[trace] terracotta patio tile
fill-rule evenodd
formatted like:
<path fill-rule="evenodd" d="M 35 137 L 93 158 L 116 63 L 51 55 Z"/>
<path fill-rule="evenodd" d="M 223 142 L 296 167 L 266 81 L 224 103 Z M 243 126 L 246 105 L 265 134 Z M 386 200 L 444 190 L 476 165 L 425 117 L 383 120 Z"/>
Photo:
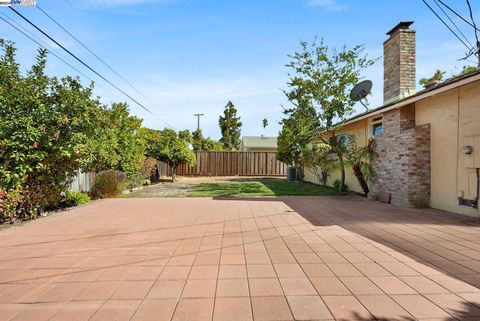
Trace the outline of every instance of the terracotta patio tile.
<path fill-rule="evenodd" d="M 247 277 L 246 266 L 244 265 L 220 265 L 219 270 L 219 274 L 218 278 L 220 279 L 229 278 L 245 278 Z"/>
<path fill-rule="evenodd" d="M 217 284 L 216 297 L 249 297 L 249 288 L 248 284 L 247 279 L 219 279 Z"/>
<path fill-rule="evenodd" d="M 365 294 L 383 294 L 383 292 L 371 281 L 366 277 L 341 277 L 340 279 L 343 283 L 350 291 L 351 293 L 356 295 Z"/>
<path fill-rule="evenodd" d="M 11 319 L 18 314 L 27 307 L 26 305 L 18 304 L 0 304 L 0 320 L 9 320 Z"/>
<path fill-rule="evenodd" d="M 195 280 L 189 279 L 186 283 L 182 294 L 182 298 L 207 298 L 215 296 L 216 285 L 217 281 L 216 279 L 202 280 Z"/>
<path fill-rule="evenodd" d="M 105 300 L 109 298 L 117 288 L 121 285 L 121 281 L 99 281 L 97 282 L 93 282 L 86 288 L 77 295 L 73 300 Z"/>
<path fill-rule="evenodd" d="M 370 262 L 372 263 L 353 263 L 354 266 L 361 272 L 365 275 L 368 276 L 389 276 L 392 274 L 378 264 L 374 262 Z"/>
<path fill-rule="evenodd" d="M 44 295 L 39 299 L 39 302 L 64 302 L 68 301 L 72 299 L 76 296 L 82 291 L 89 286 L 90 282 L 70 282 L 68 283 L 61 283 L 50 291 Z"/>
<path fill-rule="evenodd" d="M 400 278 L 401 280 L 421 294 L 447 293 L 451 292 L 424 276 L 405 276 Z"/>
<path fill-rule="evenodd" d="M 313 277 L 322 277 L 335 276 L 335 275 L 326 264 L 319 263 L 321 264 L 301 264 L 302 268 L 309 278 Z"/>
<path fill-rule="evenodd" d="M 163 269 L 163 265 L 162 267 L 146 266 L 139 266 L 129 275 L 128 280 L 133 280 L 137 281 L 144 280 L 156 280 L 159 275 Z"/>
<path fill-rule="evenodd" d="M 212 254 L 199 253 L 196 257 L 194 263 L 194 265 L 218 265 L 220 259 L 220 255 L 218 254 Z"/>
<path fill-rule="evenodd" d="M 398 278 L 393 276 L 387 276 L 383 277 L 370 277 L 371 282 L 372 281 L 387 294 L 417 294 L 417 292 L 402 281 Z"/>
<path fill-rule="evenodd" d="M 100 281 L 122 281 L 127 280 L 129 276 L 135 269 L 135 267 L 131 266 L 125 266 L 123 267 L 117 267 L 107 268 L 104 273 L 103 273 L 95 280 Z"/>
<path fill-rule="evenodd" d="M 333 315 L 337 320 L 373 320 L 372 316 L 354 296 L 347 296 L 344 295 L 340 296 L 322 296 L 322 298 L 329 309 Z"/>
<path fill-rule="evenodd" d="M 476 307 L 458 296 L 454 294 L 426 294 L 425 297 L 447 312 L 451 314 L 457 318 L 461 320 L 468 319 L 466 318 L 480 317 L 480 308 Z"/>
<path fill-rule="evenodd" d="M 186 266 L 193 265 L 194 259 L 195 261 L 195 254 L 189 254 L 187 255 L 180 255 L 172 257 L 170 261 L 168 262 L 168 266 Z"/>
<path fill-rule="evenodd" d="M 22 311 L 14 317 L 11 321 L 46 321 L 48 320 L 59 311 L 64 304 L 52 303 L 40 303 L 38 304 L 33 304 L 29 305 Z"/>
<path fill-rule="evenodd" d="M 305 274 L 302 269 L 300 265 L 296 264 L 274 264 L 274 267 L 278 277 L 305 277 Z"/>
<path fill-rule="evenodd" d="M 333 320 L 333 317 L 323 301 L 319 296 L 288 296 L 287 299 L 294 316 L 295 320 Z"/>
<path fill-rule="evenodd" d="M 310 282 L 308 278 L 280 278 L 279 280 L 284 292 L 286 296 L 303 295 L 318 295 L 315 289 Z"/>
<path fill-rule="evenodd" d="M 187 279 L 190 272 L 191 267 L 189 266 L 166 266 L 160 274 L 158 279 L 169 280 L 185 280 Z"/>
<path fill-rule="evenodd" d="M 239 265 L 244 265 L 245 263 L 245 258 L 244 254 L 232 254 L 228 253 L 226 254 L 222 254 L 220 260 L 220 264 L 223 265 L 230 265 L 230 264 L 234 265 L 241 264 Z"/>
<path fill-rule="evenodd" d="M 258 265 L 256 264 L 254 265 L 247 265 L 247 269 L 248 275 L 249 278 L 253 278 L 276 277 L 276 274 L 273 265 L 269 264 Z"/>
<path fill-rule="evenodd" d="M 252 279 L 248 279 L 250 290 L 251 296 L 279 296 L 283 295 L 283 291 L 277 278 L 260 278 L 256 279 L 250 278 Z"/>
<path fill-rule="evenodd" d="M 327 266 L 332 270 L 335 275 L 340 276 L 362 276 L 362 274 L 350 263 L 327 263 Z"/>
<path fill-rule="evenodd" d="M 454 293 L 467 292 L 480 292 L 480 289 L 477 288 L 473 286 L 472 285 L 448 275 L 433 275 L 428 277 L 431 279 L 435 282 Z"/>
<path fill-rule="evenodd" d="M 294 319 L 291 313 L 285 297 L 282 296 L 278 297 L 252 297 L 252 304 L 254 319 L 256 321 L 281 321 L 294 320 Z"/>
<path fill-rule="evenodd" d="M 357 298 L 368 310 L 371 314 L 372 313 L 377 320 L 411 320 L 412 316 L 396 302 L 386 295 L 358 295 Z"/>
<path fill-rule="evenodd" d="M 322 263 L 322 262 L 318 256 L 314 253 L 295 253 L 294 255 L 296 259 L 300 264 L 305 263 L 311 264 L 316 263 Z"/>
<path fill-rule="evenodd" d="M 54 315 L 49 321 L 66 321 L 64 320 L 73 321 L 85 321 L 89 320 L 94 313 L 103 305 L 103 301 L 73 301 L 75 302 L 70 302 L 60 308 L 59 312 Z"/>
<path fill-rule="evenodd" d="M 194 265 L 191 270 L 190 272 L 189 279 L 216 279 L 218 275 L 218 266 L 210 265 L 201 266 L 199 265 Z"/>
<path fill-rule="evenodd" d="M 173 299 L 158 299 L 154 300 L 144 300 L 140 306 L 136 311 L 131 321 L 170 321 L 175 309 L 177 304 L 177 300 Z"/>
<path fill-rule="evenodd" d="M 213 319 L 215 321 L 253 321 L 250 300 L 249 298 L 216 298 Z"/>
<path fill-rule="evenodd" d="M 147 299 L 178 299 L 180 296 L 185 284 L 185 280 L 157 280 L 153 285 L 147 295 Z"/>
<path fill-rule="evenodd" d="M 392 298 L 398 303 L 407 311 L 416 318 L 420 318 L 424 319 L 429 318 L 448 318 L 450 315 L 436 305 L 431 302 L 425 298 L 419 295 L 393 295 Z"/>
<path fill-rule="evenodd" d="M 245 253 L 247 265 L 248 264 L 269 264 L 271 263 L 269 255 L 265 253 L 247 253 L 246 255 Z"/>
<path fill-rule="evenodd" d="M 173 316 L 172 321 L 211 321 L 213 313 L 214 302 L 214 298 L 189 298 L 185 299 L 181 299 L 178 303 L 177 307 Z"/>
<path fill-rule="evenodd" d="M 461 297 L 471 303 L 477 306 L 478 307 L 480 307 L 480 292 L 475 292 L 477 293 L 458 293 L 457 295 Z"/>
<path fill-rule="evenodd" d="M 406 276 L 421 275 L 416 271 L 409 267 L 405 264 L 401 262 L 397 262 L 393 263 L 389 262 L 384 262 L 386 263 L 380 263 L 382 266 L 384 268 L 394 275 L 397 276 Z"/>
<path fill-rule="evenodd" d="M 110 300 L 105 302 L 103 306 L 97 311 L 89 321 L 126 321 L 130 320 L 132 316 L 140 304 L 141 300 Z"/>
<path fill-rule="evenodd" d="M 349 290 L 345 286 L 337 277 L 318 277 L 310 279 L 318 293 L 321 295 L 342 295 L 351 294 Z"/>
<path fill-rule="evenodd" d="M 295 258 L 290 252 L 278 253 L 273 252 L 269 252 L 270 258 L 273 263 L 278 264 L 292 264 L 297 262 L 295 259 Z"/>
<path fill-rule="evenodd" d="M 149 291 L 152 286 L 154 282 L 152 281 L 126 281 L 121 284 L 118 288 L 112 295 L 110 299 L 116 300 L 114 299 L 128 300 L 143 299 Z"/>

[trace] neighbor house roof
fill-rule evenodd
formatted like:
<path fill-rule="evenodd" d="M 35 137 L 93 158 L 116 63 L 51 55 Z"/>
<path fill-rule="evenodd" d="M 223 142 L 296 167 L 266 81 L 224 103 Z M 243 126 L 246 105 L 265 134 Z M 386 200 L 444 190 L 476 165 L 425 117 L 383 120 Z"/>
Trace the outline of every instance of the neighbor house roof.
<path fill-rule="evenodd" d="M 470 73 L 466 75 L 453 78 L 449 79 L 444 82 L 425 89 L 407 97 L 388 103 L 384 105 L 356 115 L 348 119 L 343 125 L 355 122 L 359 120 L 363 119 L 395 109 L 402 107 L 433 96 L 448 90 L 454 89 L 473 82 L 480 80 L 480 70 Z"/>
<path fill-rule="evenodd" d="M 246 136 L 242 137 L 242 144 L 244 147 L 251 148 L 277 148 L 277 137 L 257 136 Z"/>

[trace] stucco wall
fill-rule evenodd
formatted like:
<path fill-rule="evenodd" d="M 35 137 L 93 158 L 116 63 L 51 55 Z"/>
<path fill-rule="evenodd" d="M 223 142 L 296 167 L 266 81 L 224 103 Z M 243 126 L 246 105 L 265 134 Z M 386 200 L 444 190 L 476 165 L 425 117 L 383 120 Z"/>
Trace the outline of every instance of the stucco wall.
<path fill-rule="evenodd" d="M 461 147 L 467 144 L 473 143 L 476 135 L 480 137 L 480 81 L 466 86 L 445 92 L 416 103 L 416 125 L 430 124 L 431 134 L 431 194 L 430 207 L 468 215 L 479 216 L 479 210 L 459 206 L 457 196 L 463 191 L 466 197 L 472 197 L 472 183 L 475 184 L 476 178 L 472 179 L 472 169 L 468 169 L 468 162 L 473 156 L 463 155 L 460 151 Z M 480 148 L 476 148 L 476 153 L 480 153 Z"/>
<path fill-rule="evenodd" d="M 342 131 L 337 134 L 345 132 L 356 135 L 357 141 L 358 146 L 365 146 L 367 141 L 368 133 L 368 120 L 360 120 L 360 121 L 350 124 L 344 127 Z M 350 167 L 346 166 L 346 177 L 345 182 L 347 185 L 349 190 L 354 192 L 363 193 L 363 191 L 359 184 Z M 318 184 L 318 180 L 312 171 L 308 169 L 305 169 L 305 176 L 304 180 Z M 327 184 L 331 187 L 336 179 L 340 179 L 340 170 L 332 172 L 332 173 L 328 180 Z"/>

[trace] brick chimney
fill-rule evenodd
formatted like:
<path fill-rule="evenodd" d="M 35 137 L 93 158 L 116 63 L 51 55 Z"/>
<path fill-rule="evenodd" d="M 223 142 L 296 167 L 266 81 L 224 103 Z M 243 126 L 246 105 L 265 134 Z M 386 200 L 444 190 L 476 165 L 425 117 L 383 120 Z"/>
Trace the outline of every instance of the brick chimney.
<path fill-rule="evenodd" d="M 415 30 L 409 29 L 413 21 L 401 22 L 386 34 L 390 37 L 384 43 L 384 104 L 392 102 L 396 100 L 404 98 L 415 93 L 416 84 L 415 77 L 416 70 L 415 35 Z"/>

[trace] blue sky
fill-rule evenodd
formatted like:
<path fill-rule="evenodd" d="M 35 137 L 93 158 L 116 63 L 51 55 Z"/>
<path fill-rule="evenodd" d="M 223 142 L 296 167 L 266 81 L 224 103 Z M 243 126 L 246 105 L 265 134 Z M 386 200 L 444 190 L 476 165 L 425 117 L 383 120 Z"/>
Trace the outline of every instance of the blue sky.
<path fill-rule="evenodd" d="M 218 118 L 228 100 L 233 100 L 243 121 L 243 135 L 262 135 L 261 119 L 268 118 L 270 125 L 266 131 L 266 135 L 276 135 L 280 127 L 278 123 L 282 117 L 282 105 L 288 105 L 281 90 L 286 88 L 288 55 L 298 49 L 300 40 L 312 41 L 315 36 L 323 38 L 328 45 L 337 47 L 365 44 L 367 53 L 372 57 L 381 57 L 387 31 L 401 20 L 416 20 L 412 28 L 417 29 L 417 79 L 431 75 L 438 67 L 451 74 L 469 62 L 457 61 L 466 53 L 461 43 L 430 13 L 420 0 L 382 0 L 368 1 L 346 0 L 68 0 L 36 0 L 39 5 L 117 70 L 147 96 L 147 100 L 137 94 L 45 17 L 37 8 L 18 8 L 20 12 L 43 28 L 83 59 L 151 109 L 158 117 L 148 114 L 58 50 L 63 57 L 97 81 L 108 90 L 97 87 L 96 92 L 105 102 L 126 101 L 130 103 L 132 113 L 144 118 L 144 126 L 161 129 L 167 123 L 178 129 L 196 129 L 196 120 L 192 114 L 203 112 L 202 129 L 206 135 L 219 139 Z M 0 20 L 0 36 L 14 41 L 19 49 L 18 56 L 23 67 L 30 66 L 37 46 Z M 365 77 L 374 81 L 373 95 L 369 99 L 373 108 L 382 103 L 383 64 L 381 59 L 376 65 L 365 71 Z M 77 74 L 52 56 L 49 60 L 48 72 L 53 75 Z M 467 8 L 464 1 L 444 0 L 466 16 Z M 9 9 L 1 7 L 0 10 L 26 27 Z M 474 31 L 464 28 L 467 35 L 472 41 Z M 480 8 L 478 1 L 472 1 L 477 13 Z"/>

